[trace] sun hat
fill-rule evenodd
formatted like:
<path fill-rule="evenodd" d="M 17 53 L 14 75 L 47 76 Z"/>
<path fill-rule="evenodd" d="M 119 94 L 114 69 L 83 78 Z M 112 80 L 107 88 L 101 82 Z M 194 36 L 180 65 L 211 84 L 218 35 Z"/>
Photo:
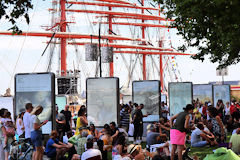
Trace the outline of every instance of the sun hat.
<path fill-rule="evenodd" d="M 138 145 L 132 144 L 130 144 L 127 148 L 127 153 L 132 154 L 138 147 Z"/>

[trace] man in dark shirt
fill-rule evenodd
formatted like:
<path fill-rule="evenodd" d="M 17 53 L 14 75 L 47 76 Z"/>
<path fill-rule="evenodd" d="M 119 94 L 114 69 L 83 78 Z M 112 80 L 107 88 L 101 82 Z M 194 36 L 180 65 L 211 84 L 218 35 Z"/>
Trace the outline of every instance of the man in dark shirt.
<path fill-rule="evenodd" d="M 65 128 L 65 132 L 72 131 L 72 115 L 70 111 L 69 112 L 69 107 L 68 105 L 65 106 L 65 110 L 60 112 L 63 113 L 65 117 L 66 124 Z"/>
<path fill-rule="evenodd" d="M 110 125 L 111 132 L 111 136 L 113 139 L 113 145 L 116 141 L 117 137 L 119 133 L 119 131 L 117 127 L 116 128 L 116 123 L 115 122 L 111 122 Z"/>

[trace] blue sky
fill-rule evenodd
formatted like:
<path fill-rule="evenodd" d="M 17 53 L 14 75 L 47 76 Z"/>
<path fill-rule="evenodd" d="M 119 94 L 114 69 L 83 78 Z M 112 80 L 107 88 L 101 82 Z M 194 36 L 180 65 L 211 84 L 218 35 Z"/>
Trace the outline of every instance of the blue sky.
<path fill-rule="evenodd" d="M 49 51 L 49 49 L 42 58 L 41 55 L 46 46 L 46 42 L 49 41 L 49 38 L 33 37 L 22 37 L 4 36 L 0 36 L 0 73 L 1 77 L 0 84 L 0 94 L 3 94 L 9 86 L 14 92 L 14 74 L 22 72 L 42 72 L 46 71 L 46 67 Z M 221 77 L 216 76 L 216 70 L 217 64 L 210 63 L 209 60 L 202 62 L 192 59 L 188 56 L 176 56 L 176 61 L 183 81 L 191 81 L 198 84 L 203 83 L 207 83 L 210 81 L 220 81 Z M 24 18 L 19 20 L 19 24 L 24 31 L 44 31 L 44 29 L 40 26 L 49 25 L 51 21 L 51 14 L 47 11 L 51 6 L 51 0 L 41 1 L 34 0 L 34 9 L 30 13 L 31 22 L 29 26 L 25 24 Z M 97 26 L 89 26 L 89 21 L 98 21 L 92 15 L 74 14 L 67 14 L 69 20 L 75 18 L 76 24 L 72 25 L 71 30 L 78 33 L 97 33 Z M 124 67 L 123 63 L 117 62 L 117 59 L 120 59 L 120 54 L 115 57 L 117 67 L 115 67 L 116 71 L 116 76 L 120 76 L 120 86 L 125 83 L 126 79 L 127 71 Z M 236 65 L 229 66 L 229 75 L 225 77 L 225 80 L 239 80 L 240 78 L 239 70 L 240 64 Z M 68 63 L 69 69 L 77 66 L 76 58 L 74 56 L 75 49 L 72 45 L 68 47 Z M 176 30 L 172 29 L 171 32 L 171 39 L 172 43 L 175 48 L 183 43 L 182 37 L 176 36 Z M 121 33 L 122 36 L 129 36 L 129 28 L 125 27 L 117 28 L 119 27 L 114 27 L 114 31 L 117 33 Z M 9 28 L 9 24 L 4 19 L 0 19 L 0 30 L 5 31 Z M 55 59 L 53 63 L 53 71 L 57 70 L 58 63 L 57 58 L 57 53 L 58 55 L 60 50 L 56 49 Z M 135 77 L 141 76 L 140 66 L 138 66 L 135 75 Z M 150 39 L 156 34 L 154 29 L 147 31 L 150 32 Z M 93 70 L 93 65 L 85 65 L 88 71 Z M 84 48 L 79 46 L 79 53 L 84 54 Z M 195 53 L 196 49 L 192 48 L 187 51 L 189 53 Z M 103 26 L 103 35 L 106 31 L 106 26 Z M 139 36 L 139 30 L 136 30 L 136 36 Z M 120 75 L 117 74 L 121 71 Z M 82 9 L 86 9 L 84 6 Z M 101 10 L 101 7 L 97 8 Z M 104 65 L 105 69 L 106 65 Z"/>

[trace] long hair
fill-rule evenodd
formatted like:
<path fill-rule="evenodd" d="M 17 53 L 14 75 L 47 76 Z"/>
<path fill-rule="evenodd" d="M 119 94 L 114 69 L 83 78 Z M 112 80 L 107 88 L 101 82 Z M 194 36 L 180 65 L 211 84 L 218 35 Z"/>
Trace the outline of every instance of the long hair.
<path fill-rule="evenodd" d="M 36 112 L 40 110 L 41 108 L 43 111 L 43 107 L 39 105 L 39 106 L 36 107 L 32 110 L 31 115 L 36 115 Z"/>

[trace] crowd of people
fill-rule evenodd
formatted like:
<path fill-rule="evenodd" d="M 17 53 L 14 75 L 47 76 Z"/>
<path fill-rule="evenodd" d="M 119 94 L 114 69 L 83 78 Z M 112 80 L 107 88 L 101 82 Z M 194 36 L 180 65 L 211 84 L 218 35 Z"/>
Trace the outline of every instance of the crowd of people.
<path fill-rule="evenodd" d="M 79 110 L 74 123 L 72 114 L 69 110 L 69 105 L 65 106 L 64 110 L 59 112 L 56 105 L 56 130 L 53 130 L 48 140 L 44 143 L 43 139 L 42 128 L 48 121 L 41 122 L 38 117 L 43 111 L 43 107 L 39 106 L 33 107 L 31 103 L 27 103 L 24 110 L 21 110 L 16 120 L 11 120 L 11 113 L 6 109 L 2 108 L 0 111 L 0 152 L 2 160 L 3 156 L 7 160 L 9 155 L 11 143 L 16 137 L 25 138 L 28 142 L 34 146 L 34 151 L 32 157 L 33 160 L 42 160 L 44 155 L 51 159 L 87 160 L 94 159 L 98 160 L 103 159 L 127 160 L 134 159 L 138 160 L 153 159 L 157 160 L 166 159 L 174 160 L 176 157 L 180 160 L 184 159 L 184 153 L 186 149 L 186 143 L 189 143 L 192 147 L 217 146 L 225 145 L 233 150 L 236 154 L 240 153 L 240 124 L 239 120 L 240 116 L 240 105 L 234 100 L 225 104 L 219 99 L 215 108 L 209 101 L 202 104 L 198 100 L 194 100 L 192 104 L 187 104 L 183 111 L 171 117 L 169 115 L 169 108 L 166 103 L 161 102 L 161 113 L 159 121 L 147 125 L 146 148 L 141 148 L 141 144 L 144 128 L 143 118 L 148 116 L 149 114 L 144 115 L 142 111 L 144 104 L 140 104 L 129 102 L 129 104 L 122 104 L 120 110 L 120 123 L 112 122 L 103 126 L 103 128 L 96 128 L 94 124 L 88 121 L 86 114 L 86 108 L 83 104 Z M 228 132 L 232 134 L 227 146 L 226 137 Z M 131 141 L 128 137 L 133 137 Z M 4 155 L 1 151 L 4 150 Z"/>

